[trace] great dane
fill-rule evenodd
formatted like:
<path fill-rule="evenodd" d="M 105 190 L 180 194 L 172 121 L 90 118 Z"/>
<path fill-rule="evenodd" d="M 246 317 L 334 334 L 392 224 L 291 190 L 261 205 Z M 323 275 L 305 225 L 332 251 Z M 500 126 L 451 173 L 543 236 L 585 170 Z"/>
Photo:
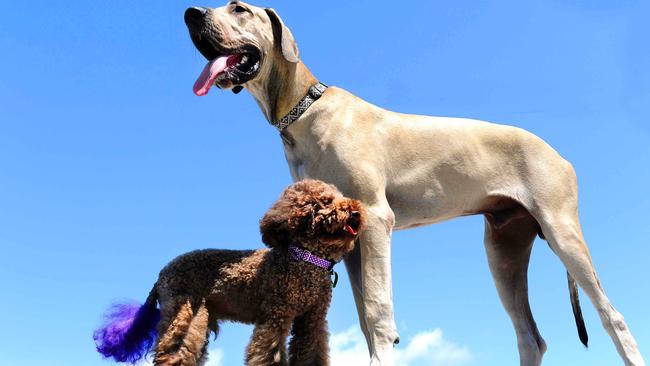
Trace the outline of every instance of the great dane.
<path fill-rule="evenodd" d="M 586 344 L 587 338 L 580 311 L 574 279 L 590 298 L 625 365 L 645 365 L 635 341 L 620 313 L 613 308 L 598 280 L 580 226 L 577 209 L 577 184 L 573 167 L 541 139 L 522 129 L 475 120 L 400 114 L 377 107 L 340 88 L 321 85 L 299 58 L 297 45 L 291 33 L 274 10 L 231 0 L 226 6 L 212 9 L 193 7 L 186 10 L 185 19 L 194 45 L 209 61 L 193 87 L 196 95 L 205 95 L 213 85 L 237 93 L 244 87 L 254 96 L 267 120 L 280 130 L 287 162 L 294 180 L 313 178 L 335 184 L 345 195 L 362 200 L 368 209 L 367 225 L 354 252 L 345 261 L 352 287 L 362 329 L 368 344 L 372 365 L 392 365 L 393 344 L 399 341 L 393 314 L 391 281 L 390 244 L 392 231 L 426 225 L 464 215 L 481 214 L 485 216 L 485 247 L 490 268 L 502 303 L 512 321 L 517 337 L 521 365 L 540 365 L 547 346 L 538 331 L 530 310 L 527 287 L 527 271 L 532 245 L 536 234 L 545 239 L 567 269 L 572 302 L 581 340 Z"/>

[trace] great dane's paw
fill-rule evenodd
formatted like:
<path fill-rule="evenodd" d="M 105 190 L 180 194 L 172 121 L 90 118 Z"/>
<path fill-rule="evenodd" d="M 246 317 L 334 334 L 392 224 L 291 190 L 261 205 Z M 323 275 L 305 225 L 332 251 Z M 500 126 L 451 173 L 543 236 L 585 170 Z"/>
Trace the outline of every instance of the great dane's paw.
<path fill-rule="evenodd" d="M 394 360 L 393 347 L 387 345 L 381 349 L 378 349 L 376 353 L 371 356 L 370 366 L 394 366 Z"/>

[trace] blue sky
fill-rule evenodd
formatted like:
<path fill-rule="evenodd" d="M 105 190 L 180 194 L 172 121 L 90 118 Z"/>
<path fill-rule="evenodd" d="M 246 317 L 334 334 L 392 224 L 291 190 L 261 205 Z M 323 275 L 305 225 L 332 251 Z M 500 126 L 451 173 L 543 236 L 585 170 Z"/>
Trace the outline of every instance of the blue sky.
<path fill-rule="evenodd" d="M 258 220 L 290 180 L 277 132 L 267 124 L 251 96 L 214 91 L 204 98 L 195 97 L 190 90 L 205 61 L 192 46 L 182 20 L 184 8 L 193 5 L 222 6 L 222 2 L 58 1 L 4 2 L 0 16 L 0 320 L 4 365 L 110 365 L 95 353 L 91 335 L 108 303 L 124 298 L 144 299 L 160 268 L 173 257 L 188 250 L 207 247 L 259 248 Z M 641 1 L 442 1 L 343 1 L 322 3 L 278 1 L 271 3 L 296 36 L 303 60 L 323 82 L 342 87 L 373 103 L 401 112 L 470 117 L 520 126 L 542 137 L 573 163 L 579 176 L 581 221 L 599 276 L 614 305 L 623 313 L 645 356 L 650 358 L 650 254 L 648 217 L 650 176 L 650 51 L 647 46 L 649 5 Z M 482 245 L 483 226 L 481 217 L 469 217 L 394 234 L 393 261 L 396 317 L 403 342 L 399 347 L 406 364 L 518 365 L 515 336 L 492 283 Z M 583 294 L 583 305 L 591 346 L 586 351 L 577 339 L 566 289 L 564 269 L 544 242 L 537 240 L 529 274 L 532 309 L 549 349 L 544 359 L 548 365 L 612 365 L 621 363 L 595 312 Z M 338 338 L 337 357 L 357 357 L 363 350 L 355 332 L 356 314 L 347 280 L 343 275 L 329 314 L 330 329 Z M 240 364 L 250 327 L 228 324 L 212 347 L 223 365 Z M 407 351 L 424 342 L 425 355 Z"/>

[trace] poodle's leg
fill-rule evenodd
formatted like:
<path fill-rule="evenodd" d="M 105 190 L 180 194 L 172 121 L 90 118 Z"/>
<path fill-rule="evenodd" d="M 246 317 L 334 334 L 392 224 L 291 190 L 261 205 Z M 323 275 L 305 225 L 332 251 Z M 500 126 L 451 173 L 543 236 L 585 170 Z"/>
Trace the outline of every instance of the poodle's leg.
<path fill-rule="evenodd" d="M 188 298 L 179 296 L 174 298 L 167 302 L 160 304 L 161 312 L 161 319 L 158 325 L 158 332 L 157 343 L 155 351 L 154 365 L 161 365 L 167 355 L 173 354 L 180 344 L 189 327 L 192 310 Z"/>
<path fill-rule="evenodd" d="M 514 219 L 502 227 L 496 227 L 492 214 L 486 214 L 485 233 L 485 247 L 491 272 L 501 301 L 513 324 L 517 338 L 521 366 L 540 366 L 546 345 L 538 330 L 530 308 L 528 296 L 527 272 L 532 247 L 538 228 L 537 221 L 530 215 Z"/>
<path fill-rule="evenodd" d="M 200 356 L 196 363 L 196 366 L 201 366 L 205 365 L 209 358 L 209 354 L 208 349 L 210 330 L 209 329 L 206 333 L 204 344 L 200 352 Z"/>
<path fill-rule="evenodd" d="M 202 366 L 206 364 L 210 358 L 208 350 L 209 340 L 211 331 L 213 334 L 214 339 L 216 339 L 219 333 L 219 327 L 218 320 L 210 313 L 208 320 L 208 328 L 205 341 L 204 346 L 201 352 L 201 358 L 197 362 L 197 366 Z"/>
<path fill-rule="evenodd" d="M 584 290 L 597 310 L 603 325 L 610 336 L 625 364 L 629 366 L 646 365 L 639 351 L 635 340 L 629 330 L 622 315 L 612 306 L 599 281 L 592 263 L 591 258 L 584 240 L 578 218 L 576 204 L 570 204 L 559 210 L 540 210 L 538 221 L 549 244 L 565 266 L 570 274 Z M 572 203 L 577 200 L 567 201 Z"/>
<path fill-rule="evenodd" d="M 365 319 L 363 300 L 363 292 L 361 268 L 361 251 L 359 242 L 357 242 L 353 250 L 344 260 L 344 261 L 349 278 L 358 314 L 359 314 L 359 324 L 368 345 L 370 344 L 370 338 L 367 325 Z"/>
<path fill-rule="evenodd" d="M 361 274 L 363 297 L 363 312 L 359 315 L 365 320 L 370 341 L 369 345 L 371 356 L 371 365 L 391 366 L 394 364 L 393 355 L 393 345 L 399 342 L 399 338 L 393 312 L 390 253 L 391 235 L 395 220 L 394 215 L 387 202 L 383 200 L 373 205 L 367 205 L 366 225 L 360 236 Z"/>
<path fill-rule="evenodd" d="M 289 364 L 292 366 L 327 366 L 330 364 L 329 359 L 329 346 L 328 344 L 329 336 L 326 317 L 327 311 L 327 306 L 323 306 L 295 319 L 293 323 L 292 332 L 292 337 L 289 346 Z"/>
<path fill-rule="evenodd" d="M 157 366 L 195 366 L 200 365 L 199 361 L 203 359 L 203 353 L 206 348 L 208 331 L 208 311 L 203 301 L 195 312 L 190 301 L 187 300 L 179 306 L 175 316 L 171 322 L 167 322 L 168 326 L 161 335 L 156 348 L 154 363 Z"/>
<path fill-rule="evenodd" d="M 288 317 L 284 314 L 276 314 L 265 317 L 265 322 L 256 325 L 246 351 L 246 366 L 266 366 L 273 365 L 284 366 L 288 365 L 286 350 L 286 341 L 291 327 L 292 317 Z M 277 309 L 283 311 L 282 306 L 278 306 Z"/>

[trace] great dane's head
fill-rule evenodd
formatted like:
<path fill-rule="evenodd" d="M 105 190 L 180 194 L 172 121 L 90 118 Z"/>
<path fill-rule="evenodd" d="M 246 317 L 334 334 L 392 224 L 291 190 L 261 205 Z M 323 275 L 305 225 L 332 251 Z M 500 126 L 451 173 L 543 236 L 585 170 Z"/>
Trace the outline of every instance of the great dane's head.
<path fill-rule="evenodd" d="M 263 78 L 271 72 L 273 63 L 298 63 L 298 48 L 291 33 L 273 9 L 256 7 L 240 1 L 230 1 L 227 5 L 219 8 L 210 8 L 192 7 L 187 9 L 184 16 L 192 41 L 201 54 L 209 61 L 194 85 L 194 92 L 198 95 L 205 95 L 213 85 L 239 93 L 242 86 L 253 80 Z"/>

